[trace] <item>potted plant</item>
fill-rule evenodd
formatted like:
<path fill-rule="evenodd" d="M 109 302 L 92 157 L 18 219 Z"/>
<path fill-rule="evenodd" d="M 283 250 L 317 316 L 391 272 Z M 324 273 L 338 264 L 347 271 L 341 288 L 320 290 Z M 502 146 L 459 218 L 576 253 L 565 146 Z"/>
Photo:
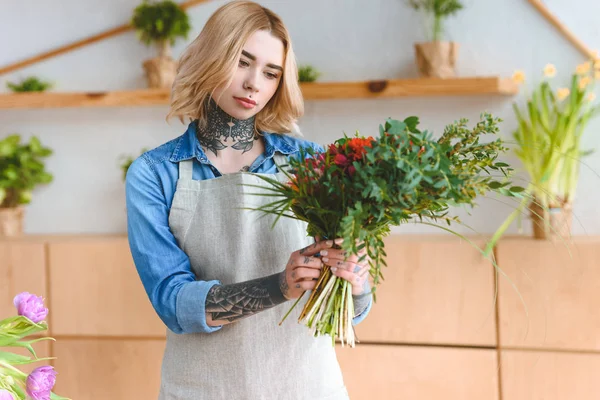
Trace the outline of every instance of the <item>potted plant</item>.
<path fill-rule="evenodd" d="M 171 47 L 178 37 L 186 38 L 190 29 L 188 14 L 176 3 L 170 0 L 157 2 L 146 0 L 134 9 L 131 22 L 140 40 L 147 45 L 155 44 L 158 49 L 158 57 L 146 60 L 143 64 L 149 88 L 170 88 L 175 77 L 178 63 L 171 57 Z"/>
<path fill-rule="evenodd" d="M 14 92 L 42 92 L 52 87 L 52 83 L 48 82 L 45 82 L 34 76 L 24 79 L 19 83 L 7 82 L 7 87 Z"/>
<path fill-rule="evenodd" d="M 17 236 L 23 233 L 23 224 L 24 210 L 23 205 L 30 203 L 31 199 L 31 192 L 37 185 L 52 182 L 53 176 L 46 171 L 43 159 L 52 154 L 52 150 L 42 146 L 38 138 L 33 136 L 27 144 L 21 144 L 21 135 L 14 134 L 0 141 L 0 236 Z"/>
<path fill-rule="evenodd" d="M 320 77 L 321 73 L 312 66 L 310 65 L 303 65 L 298 68 L 299 82 L 314 82 Z"/>
<path fill-rule="evenodd" d="M 464 7 L 459 0 L 407 0 L 410 6 L 416 10 L 424 13 L 426 29 L 429 37 L 427 42 L 414 43 L 416 61 L 420 76 L 425 77 L 448 78 L 456 76 L 455 64 L 458 53 L 458 44 L 451 41 L 443 41 L 444 31 L 444 23 L 447 18 L 455 14 Z"/>
<path fill-rule="evenodd" d="M 512 222 L 524 212 L 528 212 L 532 221 L 534 238 L 555 241 L 569 239 L 571 235 L 572 207 L 579 177 L 579 166 L 582 157 L 591 154 L 593 150 L 582 150 L 581 145 L 581 138 L 588 123 L 600 110 L 594 103 L 595 97 L 593 90 L 594 80 L 600 78 L 600 62 L 588 62 L 578 66 L 575 72 L 571 74 L 569 87 L 553 89 L 548 79 L 555 76 L 556 68 L 549 63 L 544 69 L 545 79 L 534 88 L 524 110 L 520 110 L 516 103 L 513 106 L 519 126 L 513 134 L 516 144 L 515 152 L 529 176 L 530 180 L 522 195 L 520 204 L 499 228 L 488 245 L 488 252 Z M 524 82 L 524 74 L 520 70 L 513 76 L 517 82 Z"/>
<path fill-rule="evenodd" d="M 129 154 L 124 154 L 120 156 L 119 161 L 119 166 L 121 170 L 121 175 L 123 182 L 125 182 L 127 173 L 129 168 L 134 161 L 138 157 L 145 152 L 148 151 L 148 147 L 144 147 L 140 152 L 140 153 L 137 157 Z"/>

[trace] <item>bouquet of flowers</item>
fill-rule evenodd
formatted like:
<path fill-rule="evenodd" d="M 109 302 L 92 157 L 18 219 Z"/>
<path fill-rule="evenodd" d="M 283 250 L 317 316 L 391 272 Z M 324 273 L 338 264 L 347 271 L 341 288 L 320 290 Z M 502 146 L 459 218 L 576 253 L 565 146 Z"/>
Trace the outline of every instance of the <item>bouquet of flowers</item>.
<path fill-rule="evenodd" d="M 431 133 L 418 130 L 419 119 L 411 116 L 403 121 L 388 119 L 384 125 L 380 125 L 378 138 L 358 136 L 352 138 L 345 136 L 329 146 L 324 153 L 309 152 L 296 159 L 290 159 L 288 176 L 290 181 L 285 183 L 260 175 L 276 200 L 257 209 L 265 213 L 277 215 L 274 224 L 282 217 L 289 217 L 307 222 L 307 234 L 330 239 L 340 237 L 345 239 L 341 247 L 349 254 L 364 253 L 358 262 L 368 260 L 373 286 L 373 296 L 382 276 L 382 266 L 386 265 L 383 238 L 390 233 L 390 225 L 399 225 L 413 220 L 455 233 L 436 221 L 461 223 L 457 217 L 448 216 L 449 207 L 467 204 L 473 206 L 475 198 L 491 190 L 510 196 L 518 196 L 523 189 L 509 186 L 512 169 L 505 163 L 495 161 L 499 155 L 507 150 L 500 139 L 487 143 L 480 143 L 481 135 L 497 133 L 500 120 L 484 113 L 480 122 L 472 129 L 468 128 L 466 118 L 447 126 L 439 140 L 434 140 Z M 304 320 L 315 336 L 326 334 L 353 347 L 355 343 L 351 319 L 354 315 L 351 284 L 331 273 L 330 266 L 326 265 L 298 320 Z M 490 171 L 502 172 L 494 177 Z"/>
<path fill-rule="evenodd" d="M 14 366 L 52 359 L 53 358 L 38 358 L 31 344 L 44 340 L 55 340 L 51 337 L 46 337 L 30 340 L 22 340 L 28 336 L 47 330 L 47 325 L 45 321 L 48 311 L 44 306 L 42 298 L 26 292 L 17 295 L 14 299 L 14 304 L 17 309 L 18 315 L 0 321 L 0 347 L 22 347 L 28 349 L 34 358 L 0 350 L 0 400 L 23 400 L 27 399 L 40 400 L 70 400 L 52 393 L 56 378 L 56 372 L 52 366 L 42 366 L 34 369 L 30 374 L 26 374 Z"/>

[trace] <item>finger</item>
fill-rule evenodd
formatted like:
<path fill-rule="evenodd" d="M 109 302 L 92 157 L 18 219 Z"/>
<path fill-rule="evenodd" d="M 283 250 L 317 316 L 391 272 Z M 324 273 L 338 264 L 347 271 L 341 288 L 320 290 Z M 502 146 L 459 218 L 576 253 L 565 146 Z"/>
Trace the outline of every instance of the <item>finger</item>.
<path fill-rule="evenodd" d="M 319 255 L 325 256 L 331 260 L 332 259 L 336 260 L 349 262 L 354 263 L 358 263 L 360 257 L 341 250 L 333 249 L 329 250 L 325 250 Z"/>
<path fill-rule="evenodd" d="M 332 240 L 325 240 L 327 241 L 322 241 L 316 242 L 298 251 L 300 255 L 312 256 L 318 253 L 323 250 L 332 248 L 335 242 L 337 245 L 337 242 Z"/>
<path fill-rule="evenodd" d="M 361 288 L 364 279 L 354 273 L 344 269 L 334 268 L 336 269 L 332 269 L 332 273 L 336 276 L 337 276 L 349 282 L 354 286 L 360 286 Z"/>
<path fill-rule="evenodd" d="M 312 280 L 320 277 L 321 271 L 320 269 L 308 268 L 300 267 L 291 272 L 291 276 L 294 282 L 305 280 Z"/>
<path fill-rule="evenodd" d="M 293 287 L 294 286 L 297 289 L 301 289 L 305 291 L 312 290 L 316 287 L 316 281 L 311 280 L 309 281 L 302 281 L 294 283 Z"/>
<path fill-rule="evenodd" d="M 365 276 L 369 275 L 370 269 L 370 267 L 369 266 L 365 266 L 358 274 L 359 276 L 364 278 Z"/>
<path fill-rule="evenodd" d="M 314 257 L 303 255 L 299 256 L 295 257 L 292 264 L 292 268 L 295 269 L 300 267 L 304 267 L 315 268 L 319 269 L 323 267 L 323 264 L 320 257 Z"/>
<path fill-rule="evenodd" d="M 322 259 L 324 264 L 325 264 L 333 268 L 344 269 L 354 273 L 355 269 L 357 274 L 358 273 L 362 267 L 360 265 L 353 263 L 337 259 L 328 259 L 327 257 L 323 257 Z"/>

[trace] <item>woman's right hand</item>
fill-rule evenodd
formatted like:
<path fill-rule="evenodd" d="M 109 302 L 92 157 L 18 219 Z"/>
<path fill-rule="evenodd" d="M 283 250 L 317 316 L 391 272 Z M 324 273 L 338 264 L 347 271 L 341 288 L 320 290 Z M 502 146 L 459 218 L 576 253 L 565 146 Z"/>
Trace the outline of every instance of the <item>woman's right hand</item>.
<path fill-rule="evenodd" d="M 319 276 L 323 267 L 319 252 L 333 247 L 335 241 L 329 240 L 325 241 L 317 241 L 311 245 L 292 253 L 284 271 L 280 275 L 279 281 L 281 290 L 285 298 L 290 299 L 295 299 L 301 296 L 304 291 L 313 290 L 316 285 Z"/>

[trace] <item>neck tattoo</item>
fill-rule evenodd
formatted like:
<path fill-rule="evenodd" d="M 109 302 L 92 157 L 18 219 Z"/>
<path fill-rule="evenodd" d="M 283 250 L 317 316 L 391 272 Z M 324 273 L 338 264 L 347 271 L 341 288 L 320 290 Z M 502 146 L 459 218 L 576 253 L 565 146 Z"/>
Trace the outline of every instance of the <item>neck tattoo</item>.
<path fill-rule="evenodd" d="M 216 156 L 218 151 L 230 147 L 236 150 L 240 150 L 244 153 L 252 149 L 255 140 L 260 139 L 255 131 L 255 116 L 246 120 L 238 120 L 225 113 L 211 98 L 207 105 L 207 123 L 205 127 L 198 127 L 198 139 L 200 143 L 206 151 L 211 150 Z"/>

